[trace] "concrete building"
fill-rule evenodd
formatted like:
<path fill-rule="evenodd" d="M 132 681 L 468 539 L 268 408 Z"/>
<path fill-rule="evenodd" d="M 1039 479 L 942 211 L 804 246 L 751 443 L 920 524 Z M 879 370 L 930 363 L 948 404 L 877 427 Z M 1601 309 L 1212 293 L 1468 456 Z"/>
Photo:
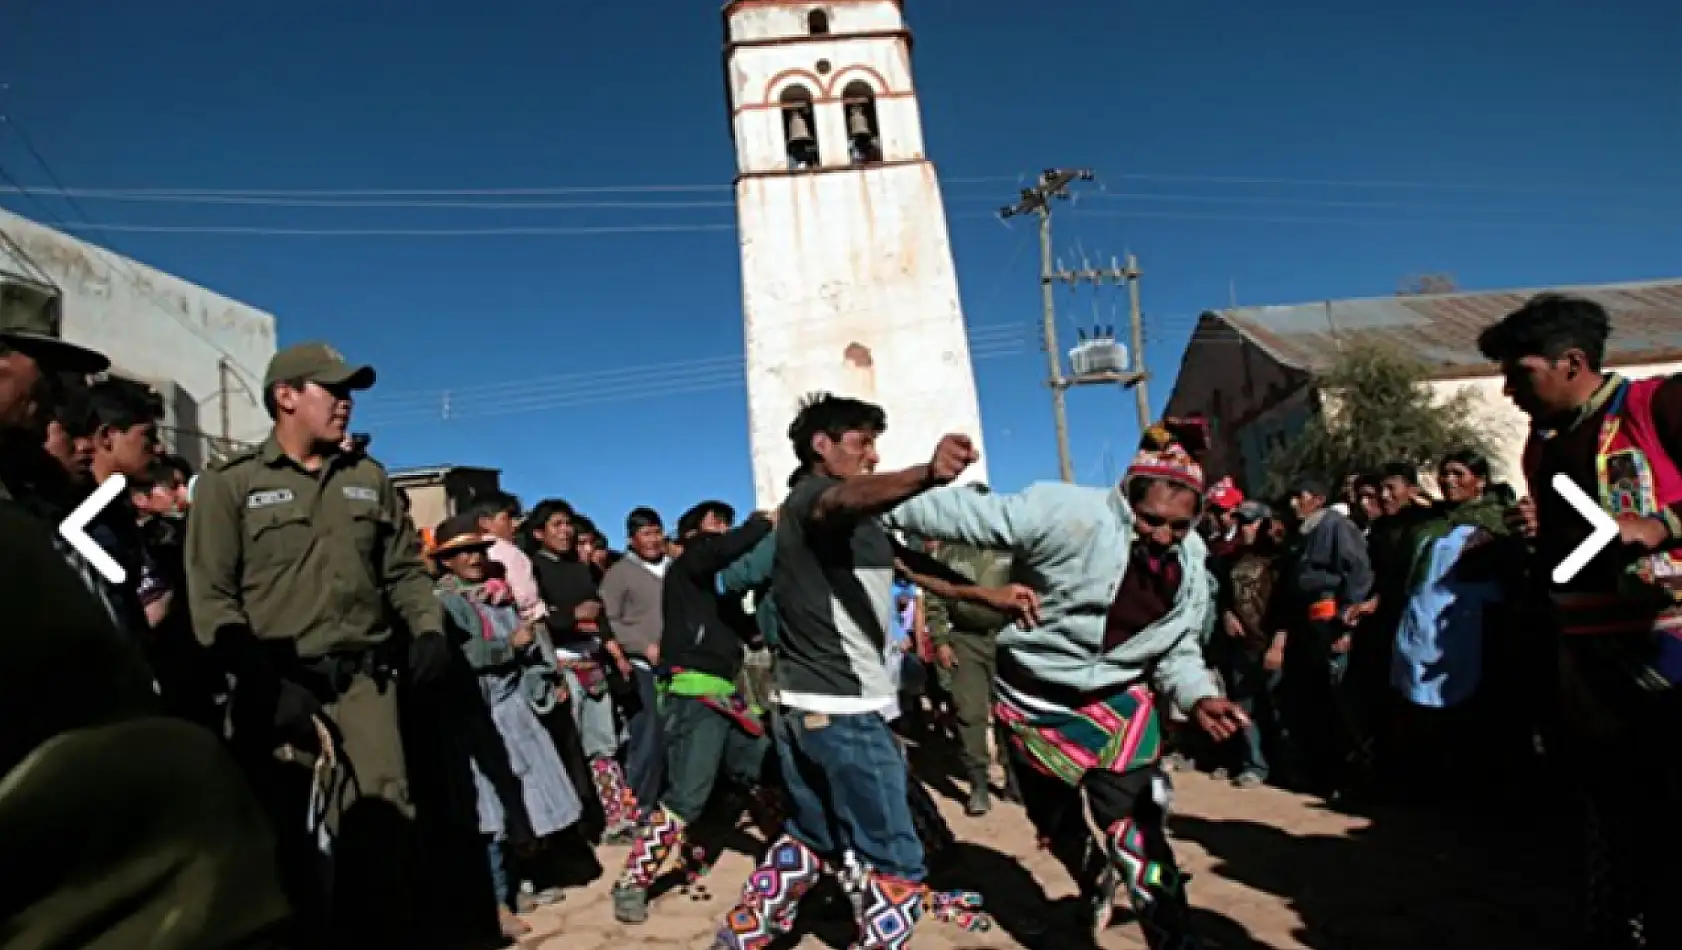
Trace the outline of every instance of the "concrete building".
<path fill-rule="evenodd" d="M 769 508 L 782 498 L 795 461 L 786 433 L 802 395 L 821 389 L 882 404 L 890 428 L 879 446 L 885 470 L 925 461 L 940 435 L 960 431 L 981 442 L 980 412 L 939 182 L 925 149 L 910 61 L 911 43 L 899 0 L 836 0 L 830 3 L 787 0 L 735 0 L 724 7 L 727 95 L 735 146 L 753 474 L 758 505 Z M 984 465 L 969 477 L 985 479 Z"/>
<path fill-rule="evenodd" d="M 500 490 L 500 470 L 467 466 L 434 466 L 390 471 L 392 484 L 407 498 L 411 519 L 418 528 L 430 529 L 462 510 L 483 494 Z"/>
<path fill-rule="evenodd" d="M 1202 411 L 1213 423 L 1214 438 L 1207 462 L 1212 477 L 1229 474 L 1248 490 L 1262 488 L 1269 457 L 1298 432 L 1327 397 L 1315 385 L 1315 374 L 1333 364 L 1341 347 L 1360 342 L 1385 342 L 1415 355 L 1431 367 L 1430 387 L 1440 401 L 1466 390 L 1474 396 L 1475 418 L 1493 434 L 1501 448 L 1494 462 L 1497 476 L 1523 491 L 1520 458 L 1529 423 L 1503 394 L 1497 367 L 1483 359 L 1475 344 L 1480 330 L 1517 308 L 1537 290 L 1390 297 L 1210 311 L 1203 314 L 1188 344 L 1167 410 L 1170 415 Z M 1625 376 L 1640 377 L 1682 373 L 1682 280 L 1550 289 L 1594 299 L 1606 308 L 1614 321 L 1607 363 Z"/>
<path fill-rule="evenodd" d="M 169 446 L 197 466 L 230 446 L 262 439 L 271 425 L 260 399 L 261 377 L 276 348 L 275 317 L 7 211 L 0 211 L 0 279 L 22 280 L 57 288 L 61 296 L 64 332 L 67 339 L 99 350 L 112 360 L 111 374 L 147 385 L 159 394 L 165 410 L 164 437 Z"/>

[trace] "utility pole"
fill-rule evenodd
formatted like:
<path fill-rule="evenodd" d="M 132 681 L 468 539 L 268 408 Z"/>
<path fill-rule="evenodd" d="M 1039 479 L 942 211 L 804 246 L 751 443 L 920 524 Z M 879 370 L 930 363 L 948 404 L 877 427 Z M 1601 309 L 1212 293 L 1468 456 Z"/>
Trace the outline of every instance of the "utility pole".
<path fill-rule="evenodd" d="M 1051 204 L 1053 200 L 1069 200 L 1068 186 L 1073 182 L 1095 180 L 1095 174 L 1089 169 L 1050 169 L 1043 171 L 1036 187 L 1022 189 L 1018 203 L 1000 208 L 1001 219 L 1032 213 L 1037 215 L 1041 256 L 1040 279 L 1042 291 L 1042 329 L 1048 364 L 1047 384 L 1052 392 L 1055 428 L 1060 477 L 1066 484 L 1074 481 L 1074 469 L 1068 428 L 1066 391 L 1073 386 L 1120 382 L 1125 388 L 1143 381 L 1142 356 L 1137 355 L 1142 331 L 1135 288 L 1132 293 L 1135 352 L 1133 370 L 1127 373 L 1106 372 L 1064 375 L 1062 361 L 1063 356 L 1057 339 L 1054 286 L 1057 282 L 1101 284 L 1107 280 L 1119 282 L 1126 279 L 1127 271 L 1119 267 L 1073 271 L 1058 271 L 1054 263 L 1051 232 Z M 1148 415 L 1147 401 L 1141 403 L 1144 412 Z M 1134 260 L 1129 256 L 1129 268 Z"/>
<path fill-rule="evenodd" d="M 224 358 L 218 360 L 219 383 L 218 387 L 220 424 L 220 436 L 226 450 L 231 444 L 231 389 L 233 382 L 228 360 Z"/>
<path fill-rule="evenodd" d="M 1139 428 L 1142 433 L 1153 421 L 1147 385 L 1144 351 L 1144 328 L 1139 285 L 1140 273 L 1136 257 L 1129 252 L 1126 259 L 1124 278 L 1128 287 L 1131 341 L 1131 358 L 1133 374 L 1136 378 L 1133 384 L 1136 398 Z"/>

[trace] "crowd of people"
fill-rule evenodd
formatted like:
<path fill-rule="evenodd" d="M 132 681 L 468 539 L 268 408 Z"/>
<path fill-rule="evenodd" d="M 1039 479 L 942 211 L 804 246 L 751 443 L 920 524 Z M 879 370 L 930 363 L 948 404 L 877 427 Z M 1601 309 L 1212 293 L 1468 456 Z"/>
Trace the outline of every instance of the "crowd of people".
<path fill-rule="evenodd" d="M 248 949 L 502 945 L 531 931 L 526 915 L 600 872 L 595 857 L 613 852 L 612 915 L 630 928 L 649 920 L 662 878 L 697 880 L 744 817 L 757 832 L 756 865 L 717 932 L 716 947 L 759 950 L 795 929 L 802 902 L 828 878 L 864 947 L 902 947 L 924 917 L 977 931 L 991 926 L 980 895 L 931 887 L 931 868 L 955 839 L 909 763 L 908 746 L 948 746 L 968 783 L 968 813 L 1019 803 L 1045 846 L 1071 871 L 1102 930 L 1125 902 L 1153 950 L 1201 946 L 1167 830 L 1172 768 L 1201 766 L 1243 788 L 1282 783 L 1341 800 L 1400 795 L 1456 810 L 1552 775 L 1576 790 L 1589 840 L 1585 947 L 1681 947 L 1673 850 L 1682 840 L 1682 769 L 1661 749 L 1682 715 L 1682 377 L 1629 381 L 1603 367 L 1611 320 L 1591 301 L 1543 295 L 1486 330 L 1480 343 L 1535 426 L 1522 473 L 1535 495 L 1518 499 L 1476 450 L 1447 452 L 1425 477 L 1412 459 L 1373 472 L 1302 474 L 1269 503 L 1205 476 L 1206 422 L 1171 418 L 1149 428 L 1118 486 L 1036 485 L 1012 494 L 961 481 L 978 454 L 963 434 L 942 438 L 923 465 L 877 472 L 883 408 L 850 397 L 814 394 L 789 425 L 793 473 L 782 505 L 742 518 L 724 501 L 700 501 L 671 522 L 645 506 L 624 516 L 622 543 L 558 497 L 528 507 L 500 492 L 476 497 L 439 525 L 416 525 L 384 469 L 348 431 L 354 397 L 376 378 L 323 343 L 282 349 L 263 380 L 270 437 L 197 473 L 161 445 L 158 408 L 146 390 L 103 376 L 105 357 L 61 340 L 54 307 L 9 299 L 0 310 L 0 528 L 12 618 L 0 694 L 0 854 L 32 876 L 0 898 L 0 943 L 16 947 Z M 1621 539 L 1573 579 L 1549 577 L 1590 526 L 1546 486 L 1562 471 L 1617 517 Z M 123 570 L 108 577 L 54 529 L 98 483 L 120 474 L 128 485 L 88 532 Z"/>

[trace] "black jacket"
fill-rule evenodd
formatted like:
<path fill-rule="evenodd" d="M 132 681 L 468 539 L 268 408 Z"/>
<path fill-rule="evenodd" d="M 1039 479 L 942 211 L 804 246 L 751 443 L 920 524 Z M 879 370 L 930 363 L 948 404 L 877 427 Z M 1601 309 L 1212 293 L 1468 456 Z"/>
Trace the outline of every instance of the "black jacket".
<path fill-rule="evenodd" d="M 752 549 L 773 530 L 769 519 L 756 515 L 726 534 L 696 534 L 685 539 L 683 552 L 667 569 L 662 589 L 662 637 L 659 658 L 663 667 L 706 673 L 734 681 L 742 665 L 744 623 L 727 621 L 731 606 L 718 591 L 717 574 Z"/>
<path fill-rule="evenodd" d="M 612 639 L 613 635 L 604 610 L 592 624 L 580 624 L 573 613 L 579 604 L 589 601 L 600 601 L 599 590 L 589 566 L 570 557 L 558 555 L 546 549 L 541 549 L 531 555 L 535 579 L 541 596 L 549 611 L 546 625 L 556 646 L 564 648 L 570 643 L 593 638 Z"/>

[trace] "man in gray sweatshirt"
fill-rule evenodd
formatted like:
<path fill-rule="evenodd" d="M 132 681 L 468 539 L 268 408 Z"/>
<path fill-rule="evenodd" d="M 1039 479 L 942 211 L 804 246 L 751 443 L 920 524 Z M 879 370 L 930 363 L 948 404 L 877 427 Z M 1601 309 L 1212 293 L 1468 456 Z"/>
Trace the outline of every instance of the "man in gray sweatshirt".
<path fill-rule="evenodd" d="M 627 516 L 628 554 L 605 573 L 599 590 L 609 622 L 632 665 L 638 699 L 628 715 L 627 780 L 639 803 L 657 803 L 664 777 L 663 743 L 656 707 L 656 670 L 660 664 L 659 648 L 662 632 L 662 589 L 668 563 L 664 528 L 657 511 L 641 506 Z"/>

